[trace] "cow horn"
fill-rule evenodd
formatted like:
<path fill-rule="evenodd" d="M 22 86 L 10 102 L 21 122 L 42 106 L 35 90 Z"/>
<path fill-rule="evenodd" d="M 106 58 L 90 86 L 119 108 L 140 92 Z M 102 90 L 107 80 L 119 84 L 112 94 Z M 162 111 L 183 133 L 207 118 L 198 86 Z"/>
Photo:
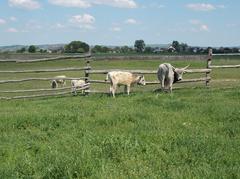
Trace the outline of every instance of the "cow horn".
<path fill-rule="evenodd" d="M 182 69 L 186 70 L 190 65 L 191 64 L 188 65 Z"/>

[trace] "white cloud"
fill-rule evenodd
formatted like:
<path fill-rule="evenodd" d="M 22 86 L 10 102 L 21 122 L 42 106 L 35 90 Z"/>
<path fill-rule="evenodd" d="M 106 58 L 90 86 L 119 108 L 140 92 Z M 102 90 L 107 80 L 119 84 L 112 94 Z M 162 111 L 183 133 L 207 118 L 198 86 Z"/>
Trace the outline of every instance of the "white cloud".
<path fill-rule="evenodd" d="M 137 20 L 131 18 L 129 19 L 128 19 L 124 22 L 127 24 L 132 24 L 133 25 L 138 24 Z"/>
<path fill-rule="evenodd" d="M 116 32 L 120 32 L 122 29 L 119 27 L 113 27 L 111 28 L 110 29 L 110 30 Z"/>
<path fill-rule="evenodd" d="M 17 18 L 13 16 L 9 18 L 11 21 L 17 21 Z"/>
<path fill-rule="evenodd" d="M 209 31 L 209 27 L 207 25 L 203 24 L 200 26 L 200 31 Z"/>
<path fill-rule="evenodd" d="M 208 25 L 207 25 L 196 19 L 192 19 L 194 20 L 191 20 L 188 22 L 194 26 L 191 28 L 191 31 L 196 32 L 203 31 L 207 32 L 210 31 Z"/>
<path fill-rule="evenodd" d="M 137 6 L 136 2 L 133 0 L 93 0 L 94 5 L 95 4 L 105 5 L 121 8 L 136 8 Z"/>
<path fill-rule="evenodd" d="M 11 7 L 15 7 L 25 9 L 32 10 L 39 9 L 41 6 L 39 2 L 35 0 L 8 0 L 8 2 Z"/>
<path fill-rule="evenodd" d="M 71 7 L 86 8 L 90 7 L 94 5 L 104 5 L 121 8 L 136 8 L 137 6 L 137 5 L 134 0 L 49 0 L 50 3 L 55 5 L 67 7 Z"/>
<path fill-rule="evenodd" d="M 195 4 L 187 4 L 186 7 L 192 10 L 199 11 L 211 11 L 216 9 L 216 7 L 214 5 L 210 4 L 201 3 L 197 3 Z"/>
<path fill-rule="evenodd" d="M 74 26 L 81 28 L 88 29 L 92 29 L 94 28 L 93 25 L 95 21 L 95 18 L 92 16 L 88 14 L 84 14 L 82 15 L 78 15 L 72 16 L 69 20 L 70 23 Z"/>
<path fill-rule="evenodd" d="M 9 28 L 8 27 L 7 32 L 13 33 L 17 33 L 19 31 L 17 29 L 13 28 Z"/>
<path fill-rule="evenodd" d="M 0 25 L 6 24 L 6 21 L 5 20 L 0 18 Z"/>
<path fill-rule="evenodd" d="M 86 8 L 91 7 L 91 3 L 85 0 L 49 0 L 49 2 L 55 5 L 67 7 L 71 7 Z"/>

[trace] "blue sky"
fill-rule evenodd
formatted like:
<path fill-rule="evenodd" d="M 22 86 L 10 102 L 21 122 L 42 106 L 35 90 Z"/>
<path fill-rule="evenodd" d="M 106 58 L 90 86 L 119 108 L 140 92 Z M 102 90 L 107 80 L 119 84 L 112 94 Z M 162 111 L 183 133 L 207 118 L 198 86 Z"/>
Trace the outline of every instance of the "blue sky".
<path fill-rule="evenodd" d="M 240 14 L 239 10 L 240 6 L 240 1 L 236 0 L 209 0 L 207 1 L 185 0 L 106 0 L 0 0 L 0 46 L 5 45 L 22 44 L 27 45 L 32 44 L 67 43 L 73 40 L 79 40 L 84 41 L 92 45 L 98 44 L 107 45 L 133 45 L 136 39 L 142 39 L 148 44 L 165 44 L 177 40 L 191 45 L 206 46 L 240 46 Z"/>

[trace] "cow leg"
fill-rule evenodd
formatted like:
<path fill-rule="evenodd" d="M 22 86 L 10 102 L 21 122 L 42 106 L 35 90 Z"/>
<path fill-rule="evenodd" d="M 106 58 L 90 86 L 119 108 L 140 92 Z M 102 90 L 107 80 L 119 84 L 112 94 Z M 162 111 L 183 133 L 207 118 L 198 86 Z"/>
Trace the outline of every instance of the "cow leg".
<path fill-rule="evenodd" d="M 130 92 L 130 85 L 127 85 L 127 93 L 129 96 Z"/>
<path fill-rule="evenodd" d="M 113 84 L 111 84 L 110 87 L 110 94 L 112 94 L 113 90 Z"/>
<path fill-rule="evenodd" d="M 164 92 L 165 80 L 165 79 L 164 77 L 161 81 L 161 88 L 162 92 Z"/>
<path fill-rule="evenodd" d="M 172 93 L 172 85 L 170 85 L 169 88 L 170 93 Z"/>
<path fill-rule="evenodd" d="M 169 92 L 172 93 L 172 90 L 173 80 L 170 80 L 169 83 Z"/>
<path fill-rule="evenodd" d="M 117 86 L 116 84 L 113 84 L 112 89 L 112 94 L 115 99 L 115 94 Z"/>

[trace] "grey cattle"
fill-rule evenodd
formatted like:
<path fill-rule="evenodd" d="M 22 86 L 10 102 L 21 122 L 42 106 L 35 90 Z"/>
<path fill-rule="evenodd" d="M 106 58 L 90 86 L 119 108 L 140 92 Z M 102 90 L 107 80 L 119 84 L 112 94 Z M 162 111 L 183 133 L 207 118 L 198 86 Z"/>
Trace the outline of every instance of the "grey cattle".
<path fill-rule="evenodd" d="M 189 66 L 189 65 L 183 68 L 176 68 L 172 66 L 172 65 L 168 63 L 163 63 L 165 64 L 160 64 L 159 67 L 157 74 L 158 79 L 159 79 L 162 91 L 164 91 L 164 89 L 168 88 L 169 91 L 172 92 L 172 87 L 173 83 L 177 82 L 182 80 L 182 76 L 185 71 Z"/>

